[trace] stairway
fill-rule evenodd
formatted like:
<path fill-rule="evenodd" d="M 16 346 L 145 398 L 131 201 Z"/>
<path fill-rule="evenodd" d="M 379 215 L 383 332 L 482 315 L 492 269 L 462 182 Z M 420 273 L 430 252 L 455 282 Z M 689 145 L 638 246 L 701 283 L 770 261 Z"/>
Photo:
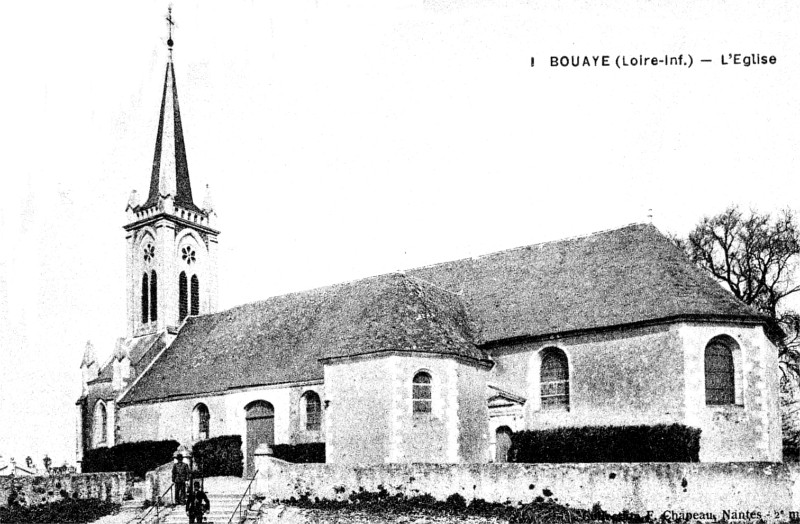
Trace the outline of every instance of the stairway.
<path fill-rule="evenodd" d="M 205 523 L 212 524 L 227 524 L 242 497 L 248 481 L 221 477 L 206 479 L 205 488 L 210 504 L 210 511 L 204 515 Z M 187 524 L 189 520 L 184 507 L 177 506 L 160 523 L 165 524 Z M 237 515 L 231 524 L 240 524 L 237 510 Z M 249 501 L 246 497 L 243 503 L 245 511 Z"/>

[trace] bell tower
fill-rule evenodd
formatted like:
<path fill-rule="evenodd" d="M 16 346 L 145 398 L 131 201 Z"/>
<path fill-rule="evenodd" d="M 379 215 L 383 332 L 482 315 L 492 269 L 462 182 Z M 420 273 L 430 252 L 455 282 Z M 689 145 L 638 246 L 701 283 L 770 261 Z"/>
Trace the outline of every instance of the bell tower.
<path fill-rule="evenodd" d="M 172 19 L 171 8 L 167 19 L 169 30 L 169 57 L 166 67 L 149 189 L 146 200 L 141 204 L 137 191 L 133 190 L 126 209 L 127 223 L 124 227 L 127 241 L 127 314 L 128 336 L 133 337 L 178 328 L 187 316 L 214 312 L 217 307 L 217 230 L 213 228 L 216 217 L 207 186 L 205 199 L 201 208 L 194 204 L 182 128 L 173 61 Z"/>

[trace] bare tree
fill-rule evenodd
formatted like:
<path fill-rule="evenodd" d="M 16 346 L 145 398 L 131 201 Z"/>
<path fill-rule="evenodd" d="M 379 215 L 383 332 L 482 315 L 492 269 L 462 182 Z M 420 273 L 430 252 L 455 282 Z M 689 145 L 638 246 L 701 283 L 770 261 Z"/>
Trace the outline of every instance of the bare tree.
<path fill-rule="evenodd" d="M 775 325 L 781 328 L 781 339 L 778 344 L 780 365 L 783 376 L 781 383 L 781 399 L 785 452 L 796 459 L 800 448 L 800 389 L 797 382 L 800 377 L 800 315 L 786 306 L 784 299 L 800 291 L 794 277 L 800 255 L 800 230 L 792 212 L 788 210 L 781 211 L 775 217 L 753 211 L 743 212 L 735 205 L 718 215 L 703 218 L 686 239 L 672 236 L 672 241 L 687 253 L 691 260 L 726 286 L 737 298 L 773 319 Z"/>
<path fill-rule="evenodd" d="M 800 229 L 791 210 L 780 211 L 775 217 L 753 211 L 746 213 L 733 205 L 720 214 L 703 218 L 685 240 L 672 237 L 675 243 L 687 252 L 691 260 L 725 285 L 737 298 L 773 319 L 782 329 L 785 335 L 779 346 L 783 372 L 793 372 L 800 377 L 800 369 L 797 365 L 800 355 L 800 315 L 785 306 L 785 298 L 800 291 L 800 285 L 794 281 L 794 273 L 800 258 Z"/>

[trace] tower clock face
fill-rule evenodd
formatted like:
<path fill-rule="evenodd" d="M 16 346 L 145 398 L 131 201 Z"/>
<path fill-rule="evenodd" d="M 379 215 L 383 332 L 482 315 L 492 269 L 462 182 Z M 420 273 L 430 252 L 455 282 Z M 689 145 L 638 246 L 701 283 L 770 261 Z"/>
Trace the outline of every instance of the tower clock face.
<path fill-rule="evenodd" d="M 150 262 L 154 259 L 155 253 L 155 248 L 150 242 L 143 247 L 143 257 L 145 262 Z"/>
<path fill-rule="evenodd" d="M 186 246 L 182 248 L 182 258 L 186 263 L 190 265 L 196 261 L 195 251 L 191 246 Z"/>

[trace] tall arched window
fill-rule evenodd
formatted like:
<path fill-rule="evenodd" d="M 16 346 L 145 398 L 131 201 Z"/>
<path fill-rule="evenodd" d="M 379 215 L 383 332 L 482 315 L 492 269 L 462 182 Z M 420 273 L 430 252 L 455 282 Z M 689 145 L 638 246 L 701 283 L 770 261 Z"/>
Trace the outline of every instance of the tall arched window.
<path fill-rule="evenodd" d="M 735 372 L 733 352 L 735 342 L 727 337 L 716 337 L 709 342 L 705 349 L 705 379 L 706 405 L 721 405 L 734 404 L 736 401 Z"/>
<path fill-rule="evenodd" d="M 199 298 L 200 294 L 199 287 L 199 280 L 196 274 L 191 277 L 191 315 L 199 315 Z"/>
<path fill-rule="evenodd" d="M 431 375 L 426 372 L 418 372 L 413 378 L 412 389 L 413 414 L 424 414 L 432 412 L 432 382 Z"/>
<path fill-rule="evenodd" d="M 321 403 L 320 398 L 316 392 L 312 391 L 308 391 L 303 395 L 302 399 L 304 411 L 304 418 L 305 429 L 308 431 L 319 431 L 321 428 Z"/>
<path fill-rule="evenodd" d="M 179 322 L 182 322 L 186 317 L 188 313 L 188 292 L 187 277 L 185 272 L 181 272 L 179 276 Z"/>
<path fill-rule="evenodd" d="M 150 321 L 157 321 L 157 276 L 155 270 L 152 270 L 150 277 Z"/>
<path fill-rule="evenodd" d="M 94 438 L 95 446 L 106 444 L 108 423 L 108 417 L 106 407 L 103 401 L 98 401 L 95 408 L 95 433 Z"/>
<path fill-rule="evenodd" d="M 557 348 L 548 348 L 542 351 L 540 391 L 541 399 L 541 408 L 544 410 L 569 410 L 569 376 L 568 361 L 565 353 L 561 350 Z"/>
<path fill-rule="evenodd" d="M 141 299 L 141 311 L 142 323 L 144 324 L 148 323 L 149 319 L 149 281 L 147 273 L 144 273 L 142 278 Z"/>
<path fill-rule="evenodd" d="M 204 403 L 198 403 L 193 410 L 193 421 L 194 435 L 193 433 L 194 440 L 205 440 L 209 438 L 210 432 L 210 416 L 208 408 Z"/>

